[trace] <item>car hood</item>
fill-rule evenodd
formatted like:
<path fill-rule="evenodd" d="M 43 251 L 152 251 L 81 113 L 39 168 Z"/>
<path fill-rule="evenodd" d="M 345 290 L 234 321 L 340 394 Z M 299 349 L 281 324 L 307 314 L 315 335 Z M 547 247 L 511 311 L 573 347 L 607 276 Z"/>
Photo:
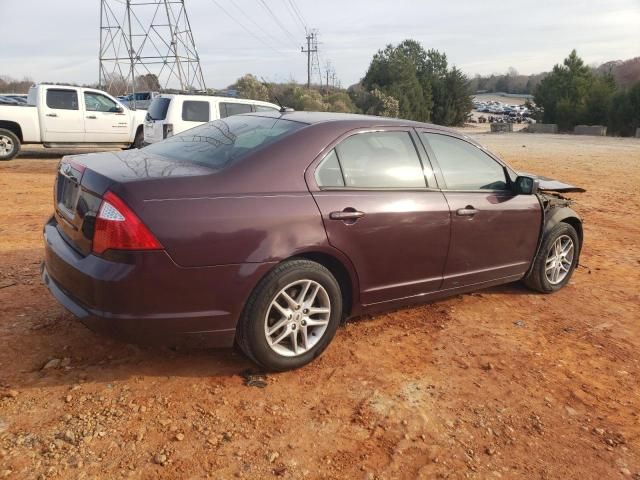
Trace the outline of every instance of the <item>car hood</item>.
<path fill-rule="evenodd" d="M 555 179 L 523 172 L 522 171 L 519 175 L 531 177 L 539 181 L 539 190 L 547 191 L 564 192 L 578 192 L 582 193 L 586 191 L 585 189 L 568 184 Z"/>

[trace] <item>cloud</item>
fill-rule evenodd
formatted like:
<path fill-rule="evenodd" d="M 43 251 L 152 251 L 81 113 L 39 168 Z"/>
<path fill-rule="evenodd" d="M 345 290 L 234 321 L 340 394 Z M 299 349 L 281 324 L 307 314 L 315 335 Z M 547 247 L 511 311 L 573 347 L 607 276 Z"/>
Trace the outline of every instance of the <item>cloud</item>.
<path fill-rule="evenodd" d="M 354 83 L 364 74 L 374 53 L 387 44 L 411 38 L 421 41 L 424 46 L 446 52 L 450 61 L 468 74 L 502 72 L 512 65 L 523 74 L 548 70 L 575 48 L 588 64 L 636 56 L 640 50 L 640 36 L 636 33 L 640 20 L 640 4 L 635 0 L 609 0 L 604 8 L 601 1 L 563 2 L 540 0 L 534 5 L 494 0 L 443 2 L 418 2 L 414 0 L 323 0 L 294 0 L 309 26 L 320 30 L 320 53 L 322 62 L 330 59 L 343 85 Z M 299 51 L 304 39 L 303 27 L 286 0 L 267 2 L 277 19 L 277 23 L 258 0 L 187 0 L 187 6 L 207 86 L 224 87 L 245 73 L 251 72 L 271 80 L 283 81 L 293 78 L 301 82 L 306 80 L 306 57 Z M 62 81 L 89 83 L 97 81 L 99 32 L 99 1 L 58 0 L 50 3 L 39 0 L 0 0 L 0 18 L 5 19 L 0 35 L 2 74 L 18 77 L 29 76 L 38 81 Z M 122 2 L 111 0 L 115 9 Z M 231 20 L 220 6 L 235 18 Z"/>

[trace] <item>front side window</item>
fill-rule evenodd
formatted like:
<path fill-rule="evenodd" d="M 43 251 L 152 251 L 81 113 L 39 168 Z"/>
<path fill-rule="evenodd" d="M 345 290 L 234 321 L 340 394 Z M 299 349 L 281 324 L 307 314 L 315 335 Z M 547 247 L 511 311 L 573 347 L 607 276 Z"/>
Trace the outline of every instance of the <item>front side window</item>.
<path fill-rule="evenodd" d="M 219 103 L 220 109 L 220 117 L 225 118 L 230 116 L 244 113 L 248 113 L 252 112 L 252 107 L 250 104 L 238 103 L 224 102 Z"/>
<path fill-rule="evenodd" d="M 163 141 L 152 144 L 144 148 L 148 152 L 159 155 L 176 162 L 194 162 L 218 170 L 222 169 L 281 139 L 306 125 L 302 123 L 276 118 L 245 116 L 237 116 L 221 120 L 212 121 L 170 137 Z"/>
<path fill-rule="evenodd" d="M 421 136 L 431 147 L 442 172 L 447 189 L 452 190 L 506 190 L 507 186 L 504 169 L 500 164 L 476 146 L 463 140 L 446 135 L 422 132 Z"/>
<path fill-rule="evenodd" d="M 209 113 L 210 105 L 208 101 L 184 101 L 182 111 L 182 121 L 209 122 Z"/>
<path fill-rule="evenodd" d="M 48 107 L 52 109 L 71 110 L 77 110 L 79 109 L 77 92 L 75 90 L 57 89 L 48 89 L 46 96 L 46 103 Z"/>
<path fill-rule="evenodd" d="M 118 106 L 115 101 L 101 94 L 92 92 L 85 92 L 84 95 L 85 106 L 87 111 L 106 112 L 118 112 Z"/>
<path fill-rule="evenodd" d="M 421 163 L 412 140 L 408 132 L 398 131 L 388 131 L 386 132 L 372 132 L 360 133 L 350 136 L 337 145 L 336 149 L 338 160 L 342 169 L 345 187 L 364 188 L 422 188 L 426 187 L 425 179 Z"/>

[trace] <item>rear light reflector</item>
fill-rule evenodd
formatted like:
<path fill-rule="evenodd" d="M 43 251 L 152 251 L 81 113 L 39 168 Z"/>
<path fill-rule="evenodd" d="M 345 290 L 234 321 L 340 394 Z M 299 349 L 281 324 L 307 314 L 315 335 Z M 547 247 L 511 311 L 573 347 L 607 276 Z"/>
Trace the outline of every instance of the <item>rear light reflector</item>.
<path fill-rule="evenodd" d="M 86 166 L 76 161 L 72 160 L 68 158 L 63 158 L 60 163 L 60 168 L 58 169 L 64 172 L 65 170 L 64 164 L 68 164 L 74 170 L 81 174 L 86 170 Z"/>
<path fill-rule="evenodd" d="M 114 193 L 107 191 L 103 198 L 95 224 L 92 251 L 98 255 L 110 249 L 121 250 L 155 250 L 163 248 L 161 244 L 132 210 L 118 197 Z"/>

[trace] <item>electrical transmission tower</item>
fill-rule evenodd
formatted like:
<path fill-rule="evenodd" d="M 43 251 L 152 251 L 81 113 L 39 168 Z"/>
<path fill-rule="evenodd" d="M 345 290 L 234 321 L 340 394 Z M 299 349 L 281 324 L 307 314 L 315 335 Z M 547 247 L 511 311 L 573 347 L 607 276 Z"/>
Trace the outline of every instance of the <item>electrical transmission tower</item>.
<path fill-rule="evenodd" d="M 336 88 L 336 78 L 337 78 L 335 70 L 330 61 L 326 61 L 324 71 L 325 69 L 326 82 L 326 90 L 328 93 L 331 87 Z"/>
<path fill-rule="evenodd" d="M 177 89 L 184 91 L 205 91 L 206 87 L 187 13 L 184 0 L 101 0 L 99 70 L 99 86 L 114 94 L 135 93 L 136 90 Z"/>
<path fill-rule="evenodd" d="M 302 53 L 307 53 L 307 88 L 310 88 L 311 82 L 312 72 L 317 71 L 320 76 L 320 83 L 322 83 L 318 53 L 318 31 L 314 29 L 308 32 L 306 36 L 307 48 L 301 47 Z"/>

